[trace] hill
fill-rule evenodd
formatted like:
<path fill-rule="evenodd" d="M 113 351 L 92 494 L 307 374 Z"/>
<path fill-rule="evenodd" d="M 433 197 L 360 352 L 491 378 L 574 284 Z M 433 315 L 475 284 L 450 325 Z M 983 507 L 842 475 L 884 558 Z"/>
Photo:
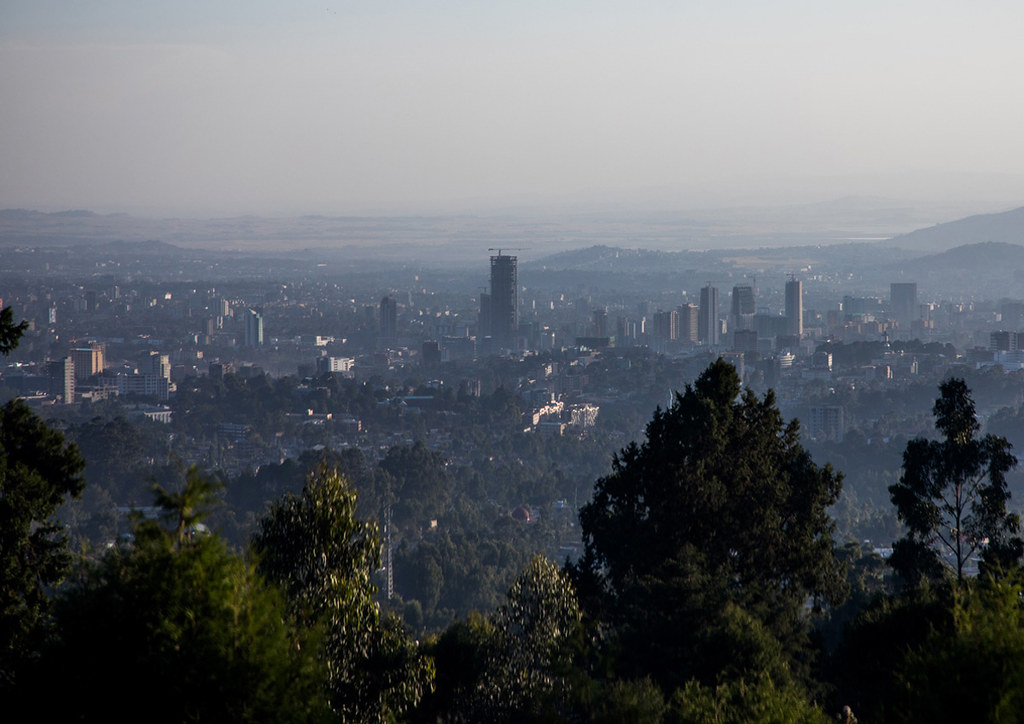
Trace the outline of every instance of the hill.
<path fill-rule="evenodd" d="M 1024 244 L 1024 206 L 1006 212 L 976 215 L 918 230 L 892 238 L 885 242 L 887 246 L 922 252 L 941 252 L 960 246 L 985 242 L 994 242 L 1017 245 Z"/>

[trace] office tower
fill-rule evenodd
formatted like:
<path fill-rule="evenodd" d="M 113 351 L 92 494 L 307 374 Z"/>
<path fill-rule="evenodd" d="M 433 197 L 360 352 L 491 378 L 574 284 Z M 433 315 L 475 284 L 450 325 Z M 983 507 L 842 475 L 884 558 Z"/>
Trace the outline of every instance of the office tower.
<path fill-rule="evenodd" d="M 756 312 L 754 286 L 734 286 L 732 292 L 730 318 L 730 331 L 749 330 L 753 328 L 753 318 Z"/>
<path fill-rule="evenodd" d="M 810 418 L 809 431 L 811 439 L 818 440 L 830 440 L 838 442 L 843 442 L 845 429 L 844 420 L 844 408 L 840 406 L 817 406 L 810 406 Z"/>
<path fill-rule="evenodd" d="M 658 310 L 654 315 L 653 321 L 654 335 L 663 340 L 674 340 L 678 339 L 679 333 L 679 315 L 676 310 L 665 312 Z"/>
<path fill-rule="evenodd" d="M 491 335 L 491 294 L 482 291 L 480 295 L 478 325 L 478 338 L 482 339 Z"/>
<path fill-rule="evenodd" d="M 786 330 L 787 334 L 793 336 L 802 337 L 803 329 L 802 281 L 792 279 L 785 284 L 785 308 Z"/>
<path fill-rule="evenodd" d="M 244 346 L 252 348 L 262 348 L 264 343 L 263 316 L 261 308 L 248 308 L 246 314 L 245 323 Z"/>
<path fill-rule="evenodd" d="M 490 257 L 490 332 L 498 345 L 508 348 L 514 348 L 519 326 L 517 286 L 517 257 L 505 255 L 499 254 Z"/>
<path fill-rule="evenodd" d="M 920 311 L 917 299 L 917 283 L 891 283 L 890 288 L 890 311 L 892 318 L 896 320 L 900 327 L 909 327 L 914 321 L 920 318 Z"/>
<path fill-rule="evenodd" d="M 718 290 L 709 283 L 701 290 L 698 317 L 698 342 L 714 347 L 719 344 L 719 309 Z"/>
<path fill-rule="evenodd" d="M 698 342 L 699 318 L 699 309 L 697 305 L 693 304 L 683 304 L 677 308 L 678 316 L 678 339 L 683 342 L 694 343 Z"/>
<path fill-rule="evenodd" d="M 171 367 L 169 359 L 169 355 L 159 353 L 155 351 L 151 351 L 141 356 L 139 362 L 139 370 L 140 374 L 171 380 Z"/>
<path fill-rule="evenodd" d="M 397 335 L 397 303 L 395 299 L 389 296 L 384 296 L 380 303 L 380 336 L 387 339 L 394 339 Z"/>
<path fill-rule="evenodd" d="M 607 308 L 596 309 L 592 313 L 593 333 L 595 337 L 611 336 L 609 334 Z"/>
<path fill-rule="evenodd" d="M 74 365 L 76 380 L 83 380 L 95 374 L 101 373 L 105 369 L 104 354 L 105 345 L 101 343 L 90 343 L 89 346 L 76 348 L 71 351 L 71 355 Z"/>
<path fill-rule="evenodd" d="M 73 358 L 69 356 L 59 360 L 47 362 L 47 370 L 49 379 L 50 393 L 61 397 L 64 404 L 73 404 L 75 400 L 75 372 Z"/>
<path fill-rule="evenodd" d="M 989 349 L 993 351 L 1016 351 L 1018 348 L 1018 333 L 1002 330 L 990 333 L 990 342 Z"/>
<path fill-rule="evenodd" d="M 752 329 L 743 329 L 734 331 L 733 338 L 733 349 L 738 352 L 752 354 L 758 352 L 758 345 L 759 339 L 757 331 Z"/>

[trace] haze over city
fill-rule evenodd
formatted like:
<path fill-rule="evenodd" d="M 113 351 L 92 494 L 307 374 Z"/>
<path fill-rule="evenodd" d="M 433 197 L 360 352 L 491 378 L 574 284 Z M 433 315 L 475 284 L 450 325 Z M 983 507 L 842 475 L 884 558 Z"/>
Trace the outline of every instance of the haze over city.
<path fill-rule="evenodd" d="M 1019 722 L 1024 695 L 1024 236 L 1024 145 L 1021 141 L 1024 6 L 1008 3 L 639 2 L 165 2 L 0 0 L 0 696 L 5 712 L 41 710 L 48 720 L 186 722 L 835 722 Z"/>
<path fill-rule="evenodd" d="M 1024 194 L 1024 150 L 1019 131 L 1024 99 L 1007 73 L 1024 65 L 1024 10 L 1018 3 L 862 2 L 841 7 L 811 2 L 638 3 L 273 2 L 77 3 L 10 0 L 0 8 L 0 206 L 54 211 L 73 208 L 154 216 L 409 214 L 522 210 L 673 209 L 828 201 L 854 194 L 930 205 L 933 223 L 972 213 L 1005 210 Z"/>

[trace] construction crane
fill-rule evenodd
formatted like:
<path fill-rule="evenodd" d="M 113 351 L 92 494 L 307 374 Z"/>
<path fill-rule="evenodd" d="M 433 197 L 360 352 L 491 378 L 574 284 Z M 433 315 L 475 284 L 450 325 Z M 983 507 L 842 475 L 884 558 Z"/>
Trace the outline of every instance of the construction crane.
<path fill-rule="evenodd" d="M 515 248 L 504 247 L 500 248 L 488 248 L 488 251 L 498 251 L 498 256 L 502 256 L 502 250 L 521 251 L 529 249 L 528 247 L 517 247 Z"/>

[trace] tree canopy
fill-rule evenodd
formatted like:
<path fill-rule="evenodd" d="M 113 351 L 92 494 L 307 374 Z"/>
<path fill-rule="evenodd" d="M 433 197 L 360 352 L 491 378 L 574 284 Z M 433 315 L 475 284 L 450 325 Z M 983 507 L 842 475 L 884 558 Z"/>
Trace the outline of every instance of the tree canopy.
<path fill-rule="evenodd" d="M 1010 496 L 1005 474 L 1018 463 L 1006 438 L 988 434 L 980 437 L 974 402 L 964 379 L 951 378 L 940 385 L 940 395 L 932 408 L 941 440 L 914 439 L 908 442 L 903 458 L 903 473 L 899 482 L 888 488 L 898 516 L 908 531 L 895 545 L 891 563 L 911 584 L 926 578 L 937 579 L 950 569 L 960 581 L 972 557 L 982 551 L 987 562 L 1001 568 L 1017 563 L 1024 549 L 1018 516 L 1007 511 L 1007 502 Z"/>
<path fill-rule="evenodd" d="M 10 683 L 19 660 L 33 650 L 49 603 L 48 589 L 62 579 L 71 561 L 64 530 L 55 517 L 58 507 L 68 498 L 78 498 L 84 487 L 83 470 L 85 464 L 74 445 L 67 444 L 61 433 L 49 427 L 22 402 L 15 399 L 0 408 L 0 683 Z"/>
<path fill-rule="evenodd" d="M 684 393 L 677 393 L 670 409 L 655 411 L 642 445 L 632 443 L 614 456 L 612 473 L 597 482 L 593 499 L 580 513 L 586 549 L 578 581 L 592 608 L 602 609 L 618 630 L 622 660 L 633 675 L 650 675 L 670 689 L 696 675 L 710 683 L 724 665 L 753 665 L 758 656 L 753 645 L 748 663 L 721 645 L 736 631 L 748 630 L 714 618 L 734 603 L 780 639 L 790 641 L 801 628 L 799 613 L 809 596 L 837 600 L 844 588 L 832 541 L 833 522 L 826 511 L 840 494 L 841 476 L 828 466 L 818 467 L 799 443 L 799 422 L 784 424 L 771 391 L 761 398 L 742 388 L 734 367 L 719 358 Z"/>
<path fill-rule="evenodd" d="M 271 581 L 283 587 L 295 617 L 305 628 L 322 630 L 326 636 L 325 656 L 330 678 L 331 706 L 348 721 L 385 721 L 415 704 L 432 680 L 433 669 L 409 641 L 397 621 L 390 617 L 382 619 L 373 597 L 377 590 L 370 577 L 380 564 L 381 544 L 377 525 L 356 517 L 356 493 L 339 473 L 323 466 L 309 476 L 301 495 L 289 494 L 272 506 L 252 540 L 260 571 Z"/>
<path fill-rule="evenodd" d="M 183 535 L 180 520 L 198 521 L 208 509 L 210 484 L 192 470 L 181 492 L 157 496 L 169 528 L 154 520 L 136 520 L 133 542 L 112 549 L 58 599 L 55 636 L 46 649 L 25 696 L 43 697 L 59 681 L 62 693 L 47 705 L 50 715 L 59 720 L 153 721 L 294 722 L 324 721 L 329 713 L 324 695 L 326 675 L 318 651 L 317 633 L 295 628 L 280 591 L 266 584 L 244 557 L 229 550 L 221 538 L 213 534 Z"/>

